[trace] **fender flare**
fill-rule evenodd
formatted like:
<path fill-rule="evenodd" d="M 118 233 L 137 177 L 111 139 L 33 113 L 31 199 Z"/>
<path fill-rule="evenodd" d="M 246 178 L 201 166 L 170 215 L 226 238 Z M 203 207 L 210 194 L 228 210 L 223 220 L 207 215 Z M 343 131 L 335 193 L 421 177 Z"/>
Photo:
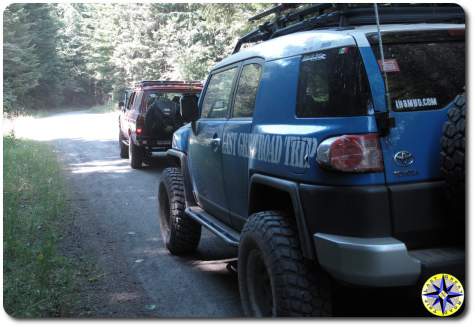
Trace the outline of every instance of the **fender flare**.
<path fill-rule="evenodd" d="M 298 234 L 303 256 L 309 259 L 315 259 L 316 255 L 312 238 L 308 231 L 309 231 L 300 198 L 299 191 L 299 186 L 296 182 L 260 174 L 256 173 L 251 176 L 249 187 L 250 191 L 254 185 L 259 184 L 271 187 L 289 194 L 292 203 Z"/>
<path fill-rule="evenodd" d="M 178 160 L 180 168 L 182 172 L 184 180 L 185 196 L 185 201 L 186 207 L 195 206 L 197 205 L 193 194 L 192 189 L 191 177 L 188 169 L 187 158 L 187 154 L 181 151 L 174 149 L 169 149 L 166 153 L 168 158 Z"/>

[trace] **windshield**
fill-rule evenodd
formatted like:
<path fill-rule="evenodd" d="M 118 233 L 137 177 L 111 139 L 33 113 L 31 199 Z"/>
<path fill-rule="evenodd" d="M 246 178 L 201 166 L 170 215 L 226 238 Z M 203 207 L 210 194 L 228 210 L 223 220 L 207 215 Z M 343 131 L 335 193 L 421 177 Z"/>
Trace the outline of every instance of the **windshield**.
<path fill-rule="evenodd" d="M 459 30 L 452 33 L 448 31 L 388 34 L 383 35 L 383 45 L 385 61 L 385 70 L 387 74 L 391 105 L 394 111 L 432 110 L 442 108 L 449 104 L 457 95 L 463 91 L 465 84 L 465 44 L 463 31 Z M 369 35 L 368 38 L 372 44 L 373 51 L 380 64 L 380 54 L 375 35 Z"/>

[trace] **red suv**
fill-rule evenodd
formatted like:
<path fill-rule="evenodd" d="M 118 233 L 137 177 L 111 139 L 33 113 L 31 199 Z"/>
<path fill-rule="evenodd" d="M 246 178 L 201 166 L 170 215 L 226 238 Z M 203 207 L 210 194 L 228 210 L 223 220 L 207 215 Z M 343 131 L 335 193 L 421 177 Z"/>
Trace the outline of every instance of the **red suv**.
<path fill-rule="evenodd" d="M 119 102 L 120 113 L 119 118 L 119 138 L 120 154 L 121 158 L 128 158 L 132 168 L 137 169 L 141 168 L 143 163 L 152 156 L 152 152 L 163 152 L 168 150 L 171 146 L 173 133 L 184 124 L 180 114 L 180 99 L 183 94 L 199 96 L 202 89 L 202 83 L 194 81 L 189 82 L 183 81 L 141 81 L 135 85 L 132 91 L 128 91 L 126 103 L 123 101 Z"/>

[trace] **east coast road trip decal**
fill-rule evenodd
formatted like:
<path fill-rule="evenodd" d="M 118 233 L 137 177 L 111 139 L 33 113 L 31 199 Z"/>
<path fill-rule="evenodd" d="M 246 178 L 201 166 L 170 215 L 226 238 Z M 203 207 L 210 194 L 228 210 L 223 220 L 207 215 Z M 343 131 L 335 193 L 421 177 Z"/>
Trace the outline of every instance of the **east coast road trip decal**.
<path fill-rule="evenodd" d="M 315 157 L 318 144 L 317 139 L 312 137 L 290 136 L 286 136 L 271 134 L 260 134 L 248 133 L 228 132 L 223 135 L 222 153 L 228 155 L 258 160 L 264 162 L 274 164 L 282 164 L 288 166 L 299 168 L 309 168 L 310 164 L 308 159 Z"/>

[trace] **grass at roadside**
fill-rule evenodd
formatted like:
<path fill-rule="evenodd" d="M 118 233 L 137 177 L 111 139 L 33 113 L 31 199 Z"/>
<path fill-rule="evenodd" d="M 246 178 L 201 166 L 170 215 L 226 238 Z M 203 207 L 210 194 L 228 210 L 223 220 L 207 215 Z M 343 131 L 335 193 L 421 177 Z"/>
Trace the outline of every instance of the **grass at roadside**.
<path fill-rule="evenodd" d="M 61 316 L 65 314 L 73 300 L 72 266 L 70 261 L 59 254 L 58 247 L 61 236 L 61 225 L 68 218 L 65 192 L 62 174 L 56 157 L 50 146 L 40 142 L 18 139 L 10 135 L 3 137 L 4 191 L 3 213 L 4 243 L 4 308 L 11 316 L 23 318 Z"/>

